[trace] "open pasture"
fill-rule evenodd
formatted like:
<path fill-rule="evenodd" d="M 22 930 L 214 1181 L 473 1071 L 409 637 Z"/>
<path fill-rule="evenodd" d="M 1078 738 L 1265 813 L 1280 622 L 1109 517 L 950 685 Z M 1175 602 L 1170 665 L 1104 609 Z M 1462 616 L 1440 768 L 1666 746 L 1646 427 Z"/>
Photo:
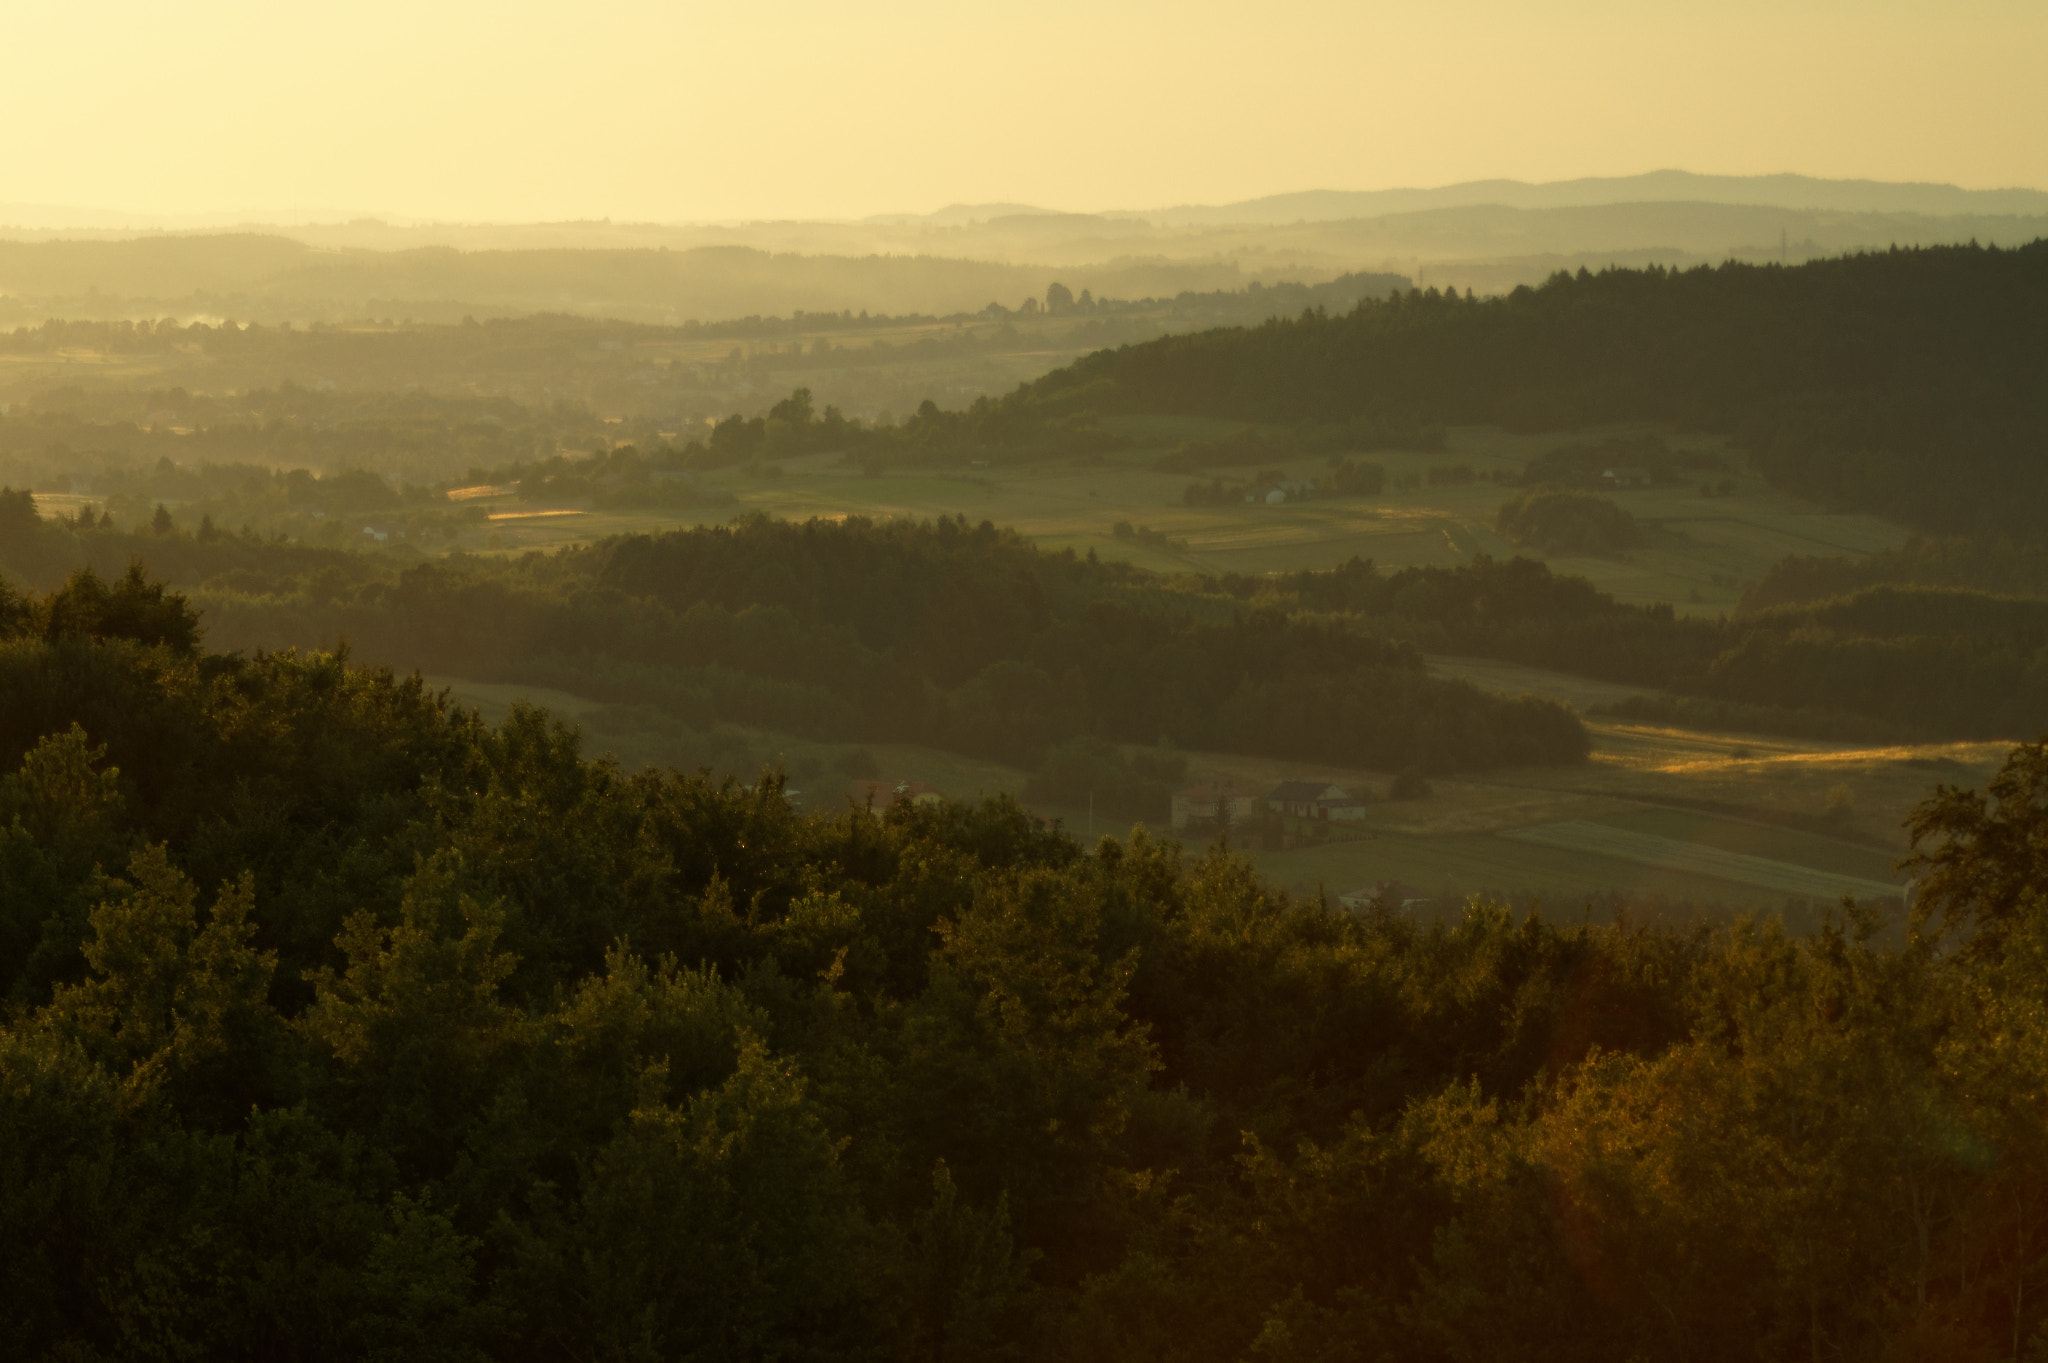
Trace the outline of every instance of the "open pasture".
<path fill-rule="evenodd" d="M 1844 875 L 1786 861 L 1731 850 L 1708 842 L 1662 836 L 1600 822 L 1570 820 L 1509 830 L 1505 836 L 1530 843 L 1748 885 L 1783 894 L 1821 899 L 1846 895 L 1858 898 L 1886 898 L 1900 892 L 1900 882 Z"/>
<path fill-rule="evenodd" d="M 586 512 L 574 516 L 491 523 L 487 547 L 510 551 L 549 547 L 627 530 L 721 523 L 751 510 L 793 519 L 849 515 L 925 518 L 956 514 L 1013 527 L 1048 547 L 1095 553 L 1157 571 L 1254 574 L 1331 567 L 1356 555 L 1390 568 L 1467 563 L 1475 553 L 1545 558 L 1561 573 L 1583 576 L 1625 602 L 1667 602 L 1682 613 L 1718 614 L 1733 609 L 1745 587 L 1786 554 L 1866 554 L 1901 544 L 1907 532 L 1877 518 L 1826 511 L 1764 486 L 1760 479 L 1737 471 L 1733 494 L 1704 496 L 1696 486 L 1666 486 L 1613 493 L 1649 534 L 1647 547 L 1610 556 L 1560 555 L 1519 547 L 1493 531 L 1494 515 L 1531 458 L 1559 445 L 1655 429 L 1673 443 L 1712 447 L 1733 466 L 1739 459 L 1714 439 L 1640 426 L 1528 436 L 1482 427 L 1453 428 L 1444 453 L 1382 451 L 1361 455 L 1386 467 L 1390 486 L 1377 497 L 1316 498 L 1278 505 L 1187 506 L 1182 497 L 1190 483 L 1250 478 L 1253 468 L 1213 470 L 1206 474 L 1163 473 L 1152 467 L 1161 453 L 1186 440 L 1214 438 L 1236 427 L 1197 418 L 1128 418 L 1118 423 L 1144 444 L 1131 450 L 1080 460 L 893 471 L 871 477 L 832 454 L 781 462 L 774 477 L 733 469 L 706 476 L 702 507 L 641 513 Z M 1312 481 L 1328 466 L 1325 456 L 1273 461 L 1288 478 Z M 1472 482 L 1429 484 L 1429 471 L 1463 465 L 1478 475 Z M 550 509 L 514 504 L 508 491 L 488 508 L 494 512 Z M 1158 532 L 1154 537 L 1118 538 L 1119 521 Z M 1396 487 L 1405 476 L 1423 480 L 1419 488 Z"/>

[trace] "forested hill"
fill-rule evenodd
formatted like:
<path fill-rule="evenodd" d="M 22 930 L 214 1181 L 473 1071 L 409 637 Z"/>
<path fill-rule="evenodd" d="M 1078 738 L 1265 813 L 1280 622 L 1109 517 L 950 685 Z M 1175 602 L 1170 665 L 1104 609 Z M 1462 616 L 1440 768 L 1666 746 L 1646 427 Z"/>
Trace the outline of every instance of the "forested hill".
<path fill-rule="evenodd" d="M 922 743 L 1035 770 L 1069 743 L 1112 741 L 1443 772 L 1580 761 L 1589 749 L 1585 728 L 1561 705 L 1491 695 L 1428 674 L 1423 654 L 1488 657 L 1674 693 L 1692 721 L 1755 731 L 1876 739 L 1996 739 L 2048 730 L 2048 604 L 1964 588 L 1980 574 L 2005 593 L 2039 577 L 2038 555 L 1990 545 L 1970 554 L 1925 546 L 1850 570 L 1791 560 L 1737 617 L 1708 619 L 1627 604 L 1527 559 L 1384 571 L 1356 559 L 1330 570 L 1255 577 L 1170 576 L 1038 546 L 988 523 L 740 520 L 727 527 L 611 538 L 582 549 L 516 558 L 351 553 L 172 522 L 128 533 L 98 520 L 37 518 L 27 496 L 0 487 L 0 578 L 50 591 L 84 568 L 114 580 L 138 557 L 193 597 L 216 648 L 247 649 L 348 639 L 359 659 L 469 679 L 555 687 L 622 707 L 650 707 L 702 739 L 663 760 L 754 770 L 713 738 L 730 724 L 822 741 Z M 1118 811 L 1156 818 L 1158 803 Z"/>
<path fill-rule="evenodd" d="M 2048 241 L 2010 250 L 1949 246 L 1846 257 L 1790 268 L 1728 264 L 1714 269 L 1583 272 L 1490 300 L 1411 290 L 1337 316 L 1318 315 L 1172 337 L 1091 355 L 1011 396 L 1010 410 L 1186 413 L 1264 422 L 1361 421 L 1391 429 L 1437 423 L 1492 423 L 1533 430 L 1655 418 L 1736 434 L 1765 476 L 1784 488 L 1936 529 L 2005 528 L 2031 535 L 2048 511 Z"/>
<path fill-rule="evenodd" d="M 693 725 L 735 721 L 818 739 L 919 742 L 1033 768 L 1058 744 L 1081 737 L 1329 761 L 1379 769 L 1469 770 L 1584 760 L 1589 742 L 1571 711 L 1547 700 L 1502 698 L 1429 675 L 1415 647 L 1332 621 L 1172 590 L 1169 582 L 1125 565 L 1044 550 L 990 523 L 742 520 L 729 527 L 611 538 L 589 548 L 510 561 L 461 555 L 410 565 L 220 533 L 132 536 L 95 525 L 37 520 L 23 495 L 0 489 L 0 563 L 38 586 L 83 569 L 114 577 L 140 552 L 198 590 L 216 646 L 247 647 L 348 639 L 365 660 L 465 677 L 548 685 L 608 701 L 657 706 Z"/>

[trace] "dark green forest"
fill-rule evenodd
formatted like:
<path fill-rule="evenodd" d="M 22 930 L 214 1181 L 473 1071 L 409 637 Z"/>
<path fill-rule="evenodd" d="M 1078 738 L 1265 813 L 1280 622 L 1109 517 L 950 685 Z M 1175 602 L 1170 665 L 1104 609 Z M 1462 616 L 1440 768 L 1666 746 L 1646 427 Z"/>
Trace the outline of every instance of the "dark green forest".
<path fill-rule="evenodd" d="M 696 726 L 732 720 L 799 735 L 843 740 L 921 742 L 1033 768 L 1054 744 L 1083 734 L 1114 740 L 1445 771 L 1582 760 L 1588 738 L 1569 710 L 1545 701 L 1502 698 L 1430 676 L 1412 644 L 1295 613 L 1184 593 L 1130 566 L 1044 551 L 987 523 L 779 522 L 756 516 L 729 527 L 616 538 L 585 549 L 505 560 L 456 555 L 396 569 L 376 558 L 231 537 L 137 534 L 6 517 L 0 500 L 0 563 L 39 555 L 31 581 L 52 582 L 81 567 L 112 576 L 138 552 L 175 566 L 174 580 L 197 582 L 217 642 L 243 647 L 303 640 L 347 641 L 363 659 L 455 675 L 550 685 L 595 698 L 657 706 Z"/>
<path fill-rule="evenodd" d="M 2017 248 L 1929 247 L 1817 260 L 1792 268 L 1729 263 L 1710 268 L 1585 271 L 1491 299 L 1412 289 L 1335 316 L 1315 311 L 1253 327 L 1221 328 L 1098 352 L 962 416 L 988 445 L 1098 413 L 1182 413 L 1277 423 L 1363 423 L 1378 430 L 1418 429 L 1445 423 L 1492 423 L 1519 430 L 1567 429 L 1611 422 L 1663 420 L 1734 436 L 1757 470 L 1781 488 L 1936 531 L 1997 530 L 2029 536 L 2048 514 L 2048 351 L 2048 241 Z"/>
<path fill-rule="evenodd" d="M 1988 792 L 1938 789 L 1915 817 L 1921 889 L 1912 923 L 1890 931 L 1851 908 L 1805 939 L 1766 925 L 1651 928 L 1623 913 L 1610 927 L 1477 901 L 1446 927 L 1275 894 L 1223 847 L 1194 854 L 1138 834 L 1084 847 L 1005 802 L 795 814 L 774 772 L 750 786 L 585 760 L 575 733 L 526 708 L 493 729 L 414 680 L 321 652 L 209 652 L 190 604 L 140 571 L 0 599 L 0 1239 L 0 1352 L 11 1358 L 1205 1360 L 2007 1359 L 2048 1349 L 2048 1111 L 2047 748 L 2020 748 Z M 613 546 L 606 571 L 702 581 L 705 600 L 741 590 L 716 540 Z M 911 545 L 847 536 L 834 551 L 890 553 L 910 583 Z"/>

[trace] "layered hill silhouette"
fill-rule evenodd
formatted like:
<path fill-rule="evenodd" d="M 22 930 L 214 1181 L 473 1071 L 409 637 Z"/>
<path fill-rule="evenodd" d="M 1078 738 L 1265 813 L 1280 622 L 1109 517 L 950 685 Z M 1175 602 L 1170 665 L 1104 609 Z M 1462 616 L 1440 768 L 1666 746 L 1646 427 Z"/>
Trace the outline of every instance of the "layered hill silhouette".
<path fill-rule="evenodd" d="M 2048 234 L 2048 192 L 1774 176 L 1736 177 L 1661 171 L 1645 175 L 1532 184 L 1501 179 L 1421 189 L 1307 191 L 1219 205 L 1076 213 L 1002 201 L 843 221 L 675 224 L 592 221 L 515 224 L 452 224 L 337 216 L 292 225 L 273 212 L 194 231 L 194 222 L 0 204 L 0 325 L 49 317 L 100 318 L 218 313 L 305 321 L 391 315 L 431 317 L 557 311 L 654 323 L 827 311 L 951 314 L 1043 295 L 1052 282 L 1128 300 L 1281 282 L 1319 284 L 1349 273 L 1401 274 L 1425 283 L 1498 294 L 1566 268 L 1659 264 L 1670 268 L 1739 259 L 1793 262 L 1863 250 L 1972 241 L 2014 246 Z"/>

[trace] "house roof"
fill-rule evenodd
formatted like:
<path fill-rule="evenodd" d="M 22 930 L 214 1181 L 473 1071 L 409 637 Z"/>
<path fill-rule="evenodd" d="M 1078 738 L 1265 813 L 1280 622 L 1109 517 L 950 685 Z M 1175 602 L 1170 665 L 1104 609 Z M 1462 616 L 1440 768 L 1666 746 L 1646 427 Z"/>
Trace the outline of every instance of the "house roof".
<path fill-rule="evenodd" d="M 1330 783 L 1299 780 L 1282 781 L 1265 798 L 1270 801 L 1305 803 L 1325 799 L 1333 788 Z"/>
<path fill-rule="evenodd" d="M 1249 798 L 1249 792 L 1234 786 L 1214 782 L 1198 784 L 1174 791 L 1174 798 L 1192 800 L 1212 800 L 1220 798 L 1235 799 Z"/>

